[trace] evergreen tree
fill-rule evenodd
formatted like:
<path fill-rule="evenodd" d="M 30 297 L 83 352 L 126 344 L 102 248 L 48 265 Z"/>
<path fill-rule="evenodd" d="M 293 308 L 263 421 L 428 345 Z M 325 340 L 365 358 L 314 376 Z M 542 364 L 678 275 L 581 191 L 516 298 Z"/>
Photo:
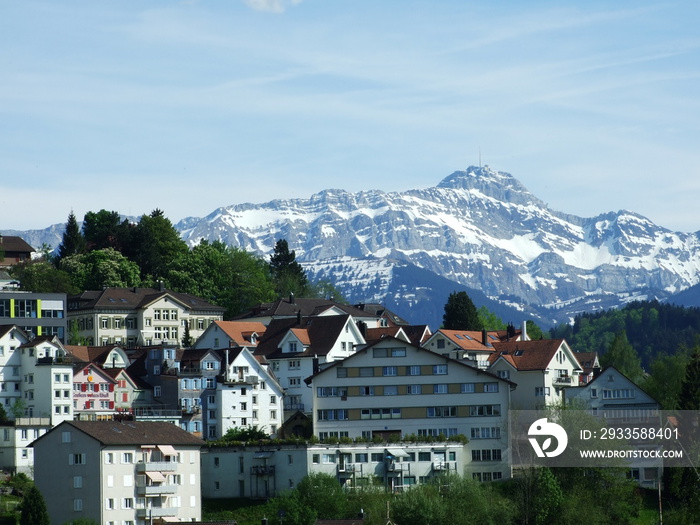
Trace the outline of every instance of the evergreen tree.
<path fill-rule="evenodd" d="M 295 251 L 289 251 L 288 243 L 285 239 L 281 239 L 276 242 L 273 254 L 270 259 L 270 270 L 274 279 L 278 296 L 282 297 L 292 294 L 299 296 L 306 296 L 309 292 L 309 285 L 307 277 L 303 268 L 296 260 Z"/>
<path fill-rule="evenodd" d="M 189 348 L 191 347 L 193 343 L 193 339 L 190 333 L 190 329 L 189 327 L 190 323 L 188 319 L 182 322 L 184 322 L 184 332 L 182 340 L 182 346 L 185 348 Z"/>
<path fill-rule="evenodd" d="M 86 242 L 80 230 L 74 213 L 71 211 L 68 217 L 64 233 L 63 232 L 62 242 L 58 249 L 58 256 L 59 260 L 65 257 L 82 253 L 84 253 L 86 249 Z"/>
<path fill-rule="evenodd" d="M 635 383 L 639 384 L 644 376 L 641 366 L 641 360 L 639 356 L 628 340 L 625 331 L 620 331 L 615 336 L 607 352 L 601 358 L 601 363 L 604 367 L 612 365 Z"/>
<path fill-rule="evenodd" d="M 20 525 L 50 525 L 50 519 L 44 499 L 41 493 L 35 485 L 31 485 L 24 497 L 21 506 Z"/>
<path fill-rule="evenodd" d="M 452 292 L 449 296 L 444 308 L 445 312 L 443 316 L 443 328 L 455 330 L 468 330 L 472 331 L 481 330 L 485 327 L 479 316 L 476 307 L 466 292 L 462 291 L 460 292 Z"/>

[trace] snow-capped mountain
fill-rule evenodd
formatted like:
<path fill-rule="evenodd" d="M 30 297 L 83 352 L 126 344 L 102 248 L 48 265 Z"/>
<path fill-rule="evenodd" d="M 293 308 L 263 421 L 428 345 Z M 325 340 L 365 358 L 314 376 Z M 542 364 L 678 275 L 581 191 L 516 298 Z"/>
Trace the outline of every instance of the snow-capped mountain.
<path fill-rule="evenodd" d="M 188 243 L 195 244 L 202 239 L 218 240 L 262 254 L 270 254 L 277 239 L 286 238 L 313 278 L 331 279 L 351 300 L 379 301 L 416 306 L 431 299 L 443 306 L 447 295 L 434 298 L 429 285 L 422 293 L 410 282 L 395 281 L 397 275 L 414 266 L 485 295 L 491 304 L 508 306 L 540 319 L 546 325 L 570 320 L 577 312 L 617 306 L 633 299 L 666 298 L 700 282 L 700 241 L 697 233 L 671 232 L 634 213 L 620 210 L 588 219 L 553 211 L 509 174 L 485 167 L 473 167 L 454 173 L 432 188 L 393 193 L 370 191 L 351 193 L 341 190 L 325 190 L 306 199 L 278 200 L 259 205 L 243 204 L 221 208 L 204 218 L 188 218 L 175 225 Z M 404 308 L 397 308 L 397 313 L 406 316 Z"/>

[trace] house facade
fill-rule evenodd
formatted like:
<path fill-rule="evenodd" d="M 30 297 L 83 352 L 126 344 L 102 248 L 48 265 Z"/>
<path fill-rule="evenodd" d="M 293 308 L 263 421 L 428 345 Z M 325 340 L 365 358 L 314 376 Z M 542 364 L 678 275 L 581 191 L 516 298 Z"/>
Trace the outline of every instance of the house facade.
<path fill-rule="evenodd" d="M 31 443 L 51 429 L 51 418 L 21 418 L 9 422 L 0 424 L 0 469 L 7 472 L 27 474 L 30 478 L 34 478 L 34 458 Z"/>
<path fill-rule="evenodd" d="M 155 518 L 170 521 L 197 521 L 201 519 L 201 498 L 200 449 L 202 441 L 171 423 L 158 422 L 66 421 L 38 438 L 32 445 L 34 449 L 36 484 L 44 497 L 52 525 L 60 525 L 77 519 L 90 519 L 102 524 L 116 524 L 150 525 Z"/>
<path fill-rule="evenodd" d="M 298 410 L 310 415 L 313 405 L 313 393 L 304 385 L 304 380 L 329 363 L 346 358 L 366 343 L 352 316 L 345 314 L 277 319 L 270 322 L 264 336 L 258 343 L 254 355 L 267 361 L 271 370 L 285 391 L 284 411 L 289 417 Z"/>
<path fill-rule="evenodd" d="M 315 435 L 320 439 L 341 438 L 368 440 L 379 439 L 397 440 L 413 435 L 423 438 L 465 436 L 469 441 L 466 447 L 470 469 L 476 474 L 486 474 L 492 478 L 502 479 L 510 477 L 510 466 L 507 421 L 513 383 L 463 363 L 393 338 L 386 338 L 318 372 L 306 381 L 313 387 L 313 426 Z"/>
<path fill-rule="evenodd" d="M 162 344 L 176 344 L 183 338 L 185 324 L 189 327 L 190 336 L 195 339 L 202 335 L 208 326 L 214 321 L 222 319 L 224 309 L 195 296 L 173 292 L 165 289 L 125 288 L 108 288 L 101 291 L 90 291 L 70 297 L 68 301 L 68 321 L 77 323 L 79 336 L 85 339 L 89 345 L 102 345 L 115 344 L 129 347 Z"/>
<path fill-rule="evenodd" d="M 565 340 L 560 339 L 512 341 L 494 343 L 494 352 L 489 358 L 490 365 L 488 371 L 502 378 L 511 380 L 519 385 L 512 398 L 510 408 L 518 410 L 530 410 L 541 409 L 549 405 L 562 403 L 564 399 L 563 388 L 578 386 L 581 366 Z"/>

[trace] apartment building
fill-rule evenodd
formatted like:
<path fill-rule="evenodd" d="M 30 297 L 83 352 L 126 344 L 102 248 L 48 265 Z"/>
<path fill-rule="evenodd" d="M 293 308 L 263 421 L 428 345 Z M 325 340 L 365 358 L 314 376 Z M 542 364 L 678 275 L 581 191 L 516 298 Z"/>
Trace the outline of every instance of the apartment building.
<path fill-rule="evenodd" d="M 493 479 L 490 474 L 482 478 L 482 472 L 469 472 L 470 456 L 463 444 L 454 442 L 429 442 L 415 443 L 402 442 L 398 443 L 346 443 L 295 445 L 208 447 L 202 454 L 202 498 L 270 498 L 294 488 L 306 475 L 320 473 L 334 476 L 342 486 L 348 490 L 369 485 L 378 480 L 389 490 L 393 492 L 429 482 L 433 477 L 450 472 L 485 480 L 500 479 L 500 470 Z"/>
<path fill-rule="evenodd" d="M 222 320 L 224 308 L 216 306 L 196 296 L 173 292 L 162 287 L 158 289 L 144 288 L 107 288 L 101 291 L 88 291 L 68 298 L 68 321 L 77 323 L 79 336 L 85 338 L 89 345 L 100 345 L 115 344 L 129 347 L 162 344 L 176 344 L 183 338 L 185 325 L 188 325 L 191 338 L 197 339 L 213 321 Z"/>
<path fill-rule="evenodd" d="M 57 336 L 61 342 L 66 342 L 67 330 L 66 307 L 67 303 L 66 294 L 54 293 L 37 293 L 13 290 L 11 291 L 0 291 L 0 325 L 16 325 L 26 333 L 36 336 Z"/>
<path fill-rule="evenodd" d="M 471 459 L 469 465 L 472 472 L 499 479 L 510 477 L 510 468 L 507 421 L 513 383 L 467 364 L 391 337 L 387 337 L 358 351 L 344 360 L 335 362 L 306 380 L 313 388 L 313 431 L 319 439 L 342 438 L 369 440 L 380 438 L 397 441 L 411 435 L 422 437 L 453 437 L 461 434 L 469 439 L 466 450 Z"/>
<path fill-rule="evenodd" d="M 22 473 L 32 478 L 34 477 L 34 458 L 31 443 L 52 428 L 50 418 L 26 418 L 22 417 L 0 424 L 0 469 L 6 472 L 15 473 Z"/>
<path fill-rule="evenodd" d="M 203 442 L 175 425 L 163 422 L 66 421 L 39 437 L 32 445 L 34 449 L 36 485 L 44 496 L 52 525 L 59 525 L 79 519 L 90 519 L 105 525 L 149 525 L 160 519 L 167 521 L 197 521 L 201 519 L 200 448 Z"/>

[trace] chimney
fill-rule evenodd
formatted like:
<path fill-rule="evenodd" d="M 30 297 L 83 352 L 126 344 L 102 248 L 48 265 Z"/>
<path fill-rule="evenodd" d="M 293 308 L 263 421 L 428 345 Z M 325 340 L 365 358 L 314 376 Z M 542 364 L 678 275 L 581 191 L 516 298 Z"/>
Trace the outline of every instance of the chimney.
<path fill-rule="evenodd" d="M 488 346 L 487 330 L 483 328 L 482 333 L 482 343 L 484 346 Z"/>
<path fill-rule="evenodd" d="M 163 281 L 161 280 L 159 280 L 158 283 L 159 291 L 161 292 L 165 291 L 165 286 Z"/>
<path fill-rule="evenodd" d="M 300 327 L 302 323 L 302 315 L 301 311 L 297 311 L 297 323 Z"/>
<path fill-rule="evenodd" d="M 290 292 L 289 297 L 289 303 L 291 304 L 295 304 L 295 297 L 293 292 Z"/>
<path fill-rule="evenodd" d="M 312 374 L 316 374 L 320 369 L 319 364 L 319 358 L 316 356 L 315 355 L 312 361 Z"/>
<path fill-rule="evenodd" d="M 529 339 L 527 335 L 527 322 L 526 319 L 523 323 L 522 328 L 521 340 L 526 341 L 530 340 Z"/>

